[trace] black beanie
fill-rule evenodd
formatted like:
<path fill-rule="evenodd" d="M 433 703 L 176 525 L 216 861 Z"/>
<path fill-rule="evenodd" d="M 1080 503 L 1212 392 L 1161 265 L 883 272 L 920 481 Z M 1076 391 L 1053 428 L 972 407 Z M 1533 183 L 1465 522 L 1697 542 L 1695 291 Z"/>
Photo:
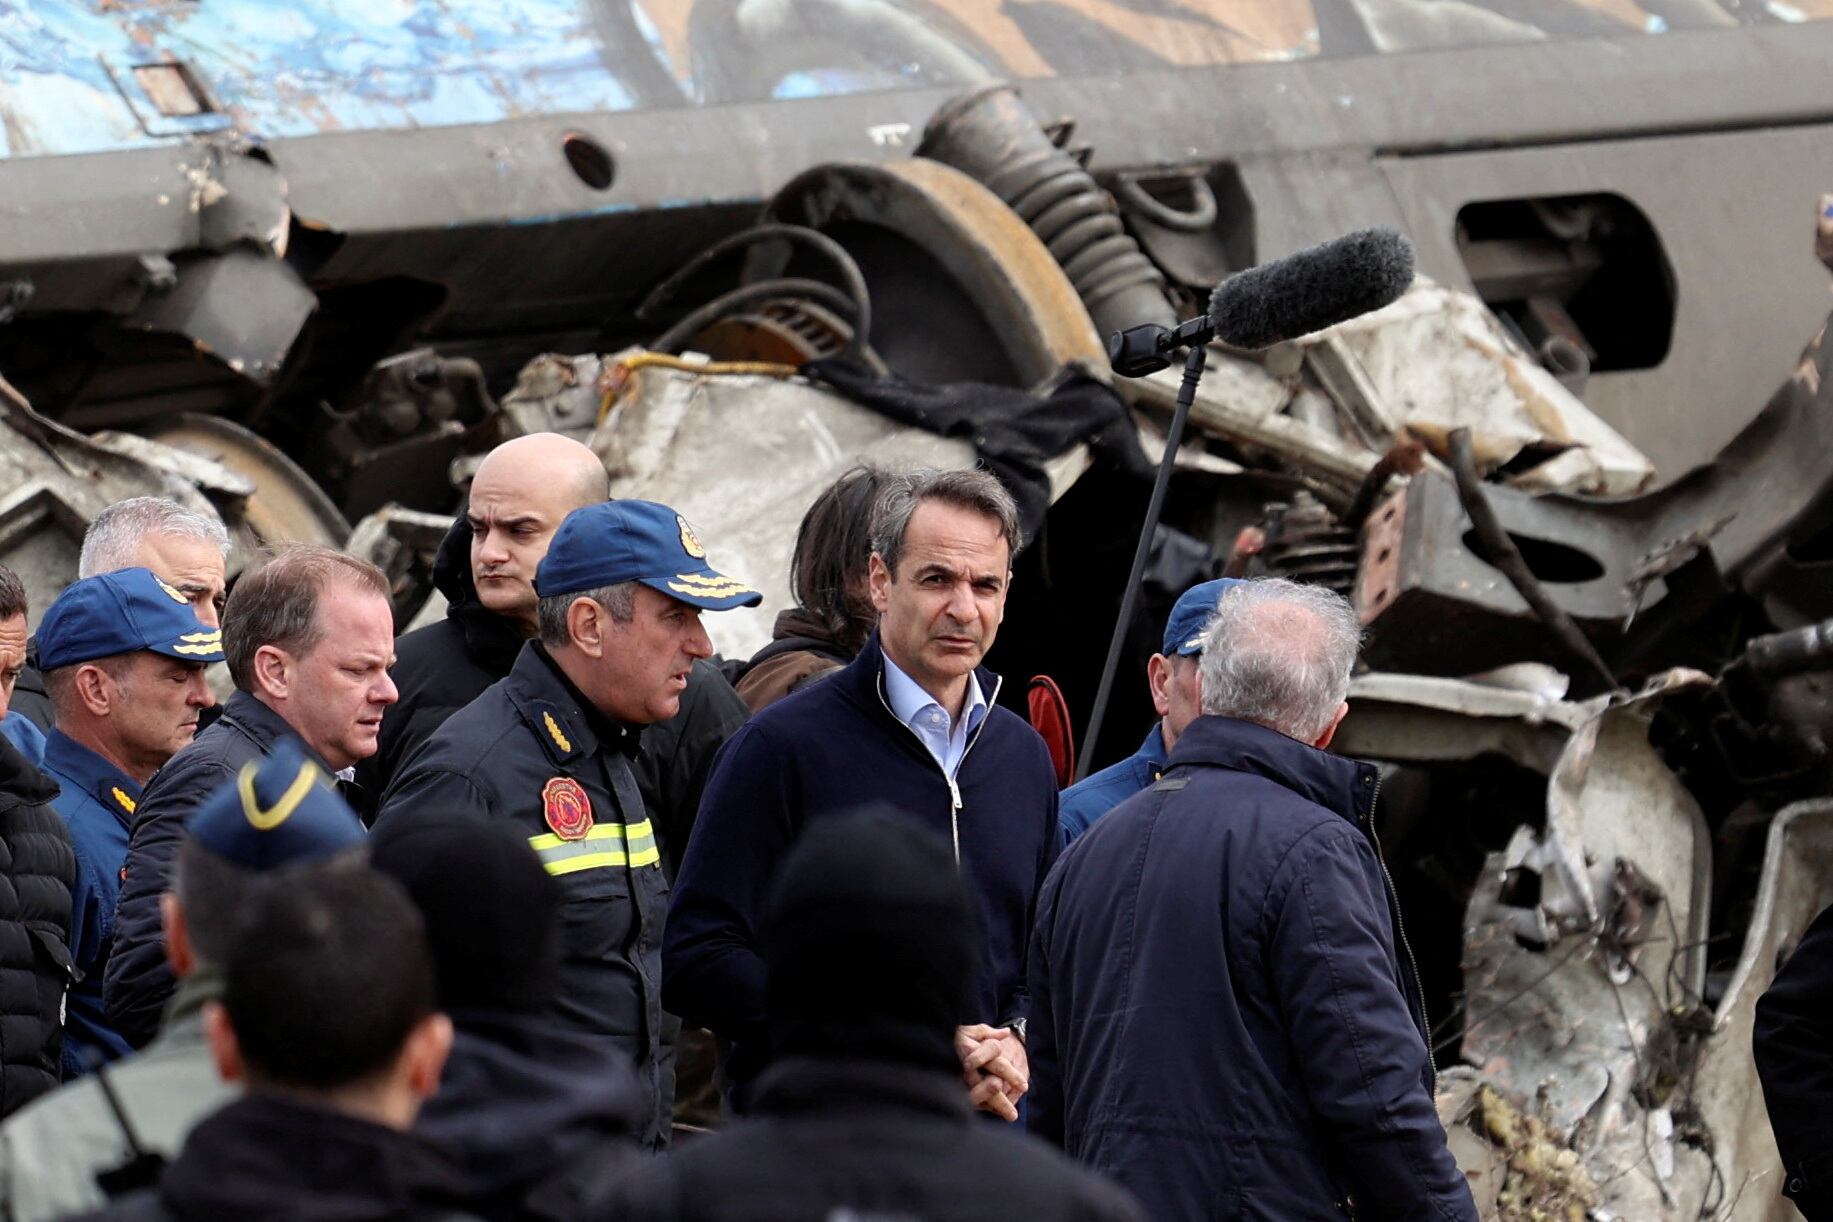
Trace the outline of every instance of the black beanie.
<path fill-rule="evenodd" d="M 959 1070 L 952 1033 L 967 1017 L 970 989 L 981 955 L 973 911 L 948 842 L 909 815 L 881 808 L 816 821 L 805 830 L 775 879 L 760 935 L 767 969 L 767 1002 L 773 1055 L 854 1055 L 913 1062 Z"/>
<path fill-rule="evenodd" d="M 371 865 L 401 883 L 423 915 L 434 958 L 439 1002 L 443 1010 L 543 1011 L 551 1008 L 559 985 L 561 892 L 523 835 L 506 824 L 430 811 L 402 811 L 379 822 L 369 840 Z"/>

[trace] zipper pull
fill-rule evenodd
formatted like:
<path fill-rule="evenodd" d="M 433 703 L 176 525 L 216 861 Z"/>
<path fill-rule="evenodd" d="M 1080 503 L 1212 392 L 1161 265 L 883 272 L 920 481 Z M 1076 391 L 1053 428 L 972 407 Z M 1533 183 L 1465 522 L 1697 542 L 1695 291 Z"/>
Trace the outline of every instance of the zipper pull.
<path fill-rule="evenodd" d="M 955 859 L 958 869 L 961 861 L 958 817 L 963 804 L 958 784 L 953 774 L 945 774 L 951 796 L 951 831 Z"/>

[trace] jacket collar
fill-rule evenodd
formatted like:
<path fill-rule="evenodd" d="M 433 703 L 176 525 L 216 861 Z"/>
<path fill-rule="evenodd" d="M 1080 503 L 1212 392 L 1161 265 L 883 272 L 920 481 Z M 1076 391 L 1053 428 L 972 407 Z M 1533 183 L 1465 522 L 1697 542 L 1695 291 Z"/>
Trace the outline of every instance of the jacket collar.
<path fill-rule="evenodd" d="M 972 1115 L 967 1096 L 957 1074 L 888 1060 L 844 1056 L 817 1058 L 791 1057 L 775 1060 L 758 1078 L 752 1105 L 757 1113 L 787 1116 L 802 1114 L 829 1115 L 841 1111 L 876 1111 L 919 1112 L 967 1123 Z"/>
<path fill-rule="evenodd" d="M 825 682 L 838 683 L 851 701 L 892 727 L 903 728 L 883 696 L 885 657 L 878 633 L 875 629 L 858 656 Z M 981 665 L 973 672 L 989 708 L 989 718 L 996 700 L 1001 680 L 995 672 Z"/>
<path fill-rule="evenodd" d="M 97 752 L 54 727 L 47 737 L 45 752 L 45 769 L 68 778 L 118 819 L 124 827 L 129 826 L 141 793 L 142 786 Z"/>
<path fill-rule="evenodd" d="M 220 971 L 206 967 L 200 967 L 178 981 L 176 989 L 164 1012 L 156 1042 L 162 1046 L 182 1045 L 202 1047 L 206 1043 L 201 1015 L 205 1003 L 222 998 L 223 982 Z"/>
<path fill-rule="evenodd" d="M 1140 766 L 1153 772 L 1161 771 L 1167 763 L 1168 755 L 1164 742 L 1162 721 L 1154 721 L 1140 748 L 1136 752 L 1133 758 Z"/>
<path fill-rule="evenodd" d="M 1258 775 L 1274 781 L 1360 827 L 1365 825 L 1373 809 L 1377 770 L 1370 764 L 1323 752 L 1261 725 L 1237 719 L 1217 716 L 1203 716 L 1195 719 L 1180 737 L 1167 762 L 1167 771 L 1184 765 L 1210 765 Z"/>
<path fill-rule="evenodd" d="M 564 674 L 537 640 L 525 643 L 505 682 L 505 691 L 558 767 L 595 754 L 602 747 L 634 759 L 640 752 L 642 731 L 608 716 L 592 706 Z"/>
<path fill-rule="evenodd" d="M 334 772 L 311 746 L 305 742 L 283 717 L 250 693 L 238 690 L 231 694 L 219 722 L 231 724 L 247 736 L 264 755 L 271 754 L 276 744 L 285 739 L 291 739 L 299 745 L 308 758 L 329 774 Z"/>

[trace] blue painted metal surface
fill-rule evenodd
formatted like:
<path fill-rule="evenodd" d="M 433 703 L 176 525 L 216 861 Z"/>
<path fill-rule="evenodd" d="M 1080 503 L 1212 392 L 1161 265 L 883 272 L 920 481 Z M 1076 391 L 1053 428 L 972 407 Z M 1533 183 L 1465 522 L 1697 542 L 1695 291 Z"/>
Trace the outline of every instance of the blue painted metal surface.
<path fill-rule="evenodd" d="M 1307 0 L 867 0 L 0 0 L 0 158 L 116 151 L 225 132 L 254 141 L 342 130 L 396 130 L 491 122 L 529 116 L 812 97 L 1056 75 L 1107 75 L 1144 67 L 1195 67 L 1543 37 L 1595 37 L 1736 24 L 1729 0 L 1639 4 L 1633 0 L 1569 0 L 1542 29 L 1526 25 L 1484 0 L 1347 0 L 1352 19 L 1323 28 Z M 165 113 L 134 69 L 180 62 L 208 98 L 206 114 Z M 1769 19 L 1779 22 L 1833 17 L 1827 0 L 1768 5 Z M 1683 23 L 1646 9 L 1690 14 Z M 1433 11 L 1422 25 L 1413 10 Z"/>

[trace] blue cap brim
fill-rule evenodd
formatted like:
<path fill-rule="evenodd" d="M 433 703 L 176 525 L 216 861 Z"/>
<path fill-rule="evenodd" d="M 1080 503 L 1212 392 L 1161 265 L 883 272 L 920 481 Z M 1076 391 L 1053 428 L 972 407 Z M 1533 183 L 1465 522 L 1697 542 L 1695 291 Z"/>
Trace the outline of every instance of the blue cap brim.
<path fill-rule="evenodd" d="M 653 578 L 639 578 L 642 583 L 680 601 L 704 610 L 720 611 L 761 604 L 763 597 L 761 593 L 728 576 L 707 568 L 698 572 Z"/>
<path fill-rule="evenodd" d="M 1202 636 L 1200 635 L 1187 641 L 1176 650 L 1176 655 L 1188 657 L 1199 654 L 1202 650 Z"/>

